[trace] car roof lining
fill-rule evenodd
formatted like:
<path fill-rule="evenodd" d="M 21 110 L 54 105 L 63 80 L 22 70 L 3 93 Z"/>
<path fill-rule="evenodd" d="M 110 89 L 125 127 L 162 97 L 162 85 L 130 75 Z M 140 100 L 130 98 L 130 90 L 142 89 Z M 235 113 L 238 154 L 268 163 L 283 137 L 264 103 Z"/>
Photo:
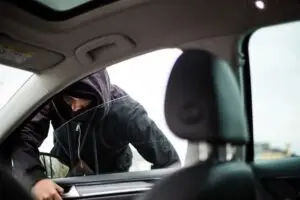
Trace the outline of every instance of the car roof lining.
<path fill-rule="evenodd" d="M 209 1 L 205 3 L 206 10 L 199 9 L 202 4 L 197 1 L 187 1 L 184 5 L 174 1 L 170 6 L 167 0 L 163 1 L 143 1 L 139 0 L 133 1 L 128 1 L 124 0 L 108 6 L 106 9 L 96 9 L 82 15 L 63 22 L 48 22 L 40 19 L 6 3 L 0 4 L 0 13 L 5 16 L 0 19 L 0 24 L 3 29 L 3 33 L 19 41 L 23 41 L 38 48 L 66 57 L 73 56 L 75 49 L 91 40 L 99 37 L 117 33 L 132 39 L 142 49 L 150 44 L 155 49 L 157 45 L 163 46 L 177 46 L 183 43 L 209 37 L 229 35 L 246 31 L 254 27 L 260 26 L 260 20 L 266 21 L 265 24 L 271 23 L 275 23 L 279 20 L 268 19 L 264 13 L 257 10 L 252 4 L 246 5 L 242 2 L 231 5 L 225 3 L 222 9 L 229 11 L 230 15 L 216 7 L 216 0 Z M 38 72 L 54 66 L 52 65 L 46 66 L 42 63 L 36 62 L 36 66 L 31 70 Z M 175 35 L 177 22 L 181 26 L 177 32 L 181 34 L 179 39 L 175 44 L 170 40 L 174 40 L 178 34 Z M 284 17 L 292 19 L 295 15 L 285 12 L 285 7 L 281 7 L 279 11 L 287 14 Z M 147 39 L 152 37 L 160 40 L 159 44 Z M 135 27 L 140 27 L 137 35 L 135 32 Z M 274 7 L 274 13 L 278 14 L 278 8 Z M 206 21 L 207 18 L 211 18 L 208 24 Z M 120 6 L 126 10 L 121 12 Z M 211 12 L 217 13 L 210 16 Z M 223 23 L 218 22 L 221 18 Z M 254 17 L 256 13 L 259 17 Z M 22 32 L 17 31 L 22 28 Z M 140 16 L 138 19 L 134 16 Z M 168 12 L 164 11 L 168 8 Z M 159 13 L 154 15 L 151 13 Z M 192 25 L 197 22 L 195 26 Z M 106 27 L 105 29 L 100 27 Z M 196 25 L 201 24 L 201 26 Z"/>
<path fill-rule="evenodd" d="M 187 48 L 192 47 L 203 48 L 214 52 L 221 57 L 231 62 L 235 62 L 238 49 L 236 45 L 241 35 L 248 31 L 263 26 L 296 19 L 300 17 L 298 2 L 275 1 L 268 1 L 267 10 L 263 11 L 257 10 L 251 1 L 232 0 L 229 4 L 228 2 L 221 3 L 217 0 L 186 0 L 183 4 L 182 0 L 151 0 L 123 0 L 109 6 L 105 9 L 98 8 L 68 20 L 59 22 L 48 22 L 4 2 L 0 2 L 0 32 L 23 42 L 63 55 L 64 59 L 55 66 L 43 67 L 35 69 L 38 73 L 30 78 L 27 82 L 0 111 L 0 122 L 6 126 L 0 126 L 0 137 L 1 141 L 24 121 L 29 115 L 49 98 L 69 84 L 91 73 L 123 60 L 154 50 L 171 47 Z M 108 54 L 105 59 L 101 59 L 91 64 L 82 65 L 74 54 L 76 48 L 95 38 L 118 33 L 130 38 L 135 42 L 136 46 L 128 51 L 114 52 Z"/>

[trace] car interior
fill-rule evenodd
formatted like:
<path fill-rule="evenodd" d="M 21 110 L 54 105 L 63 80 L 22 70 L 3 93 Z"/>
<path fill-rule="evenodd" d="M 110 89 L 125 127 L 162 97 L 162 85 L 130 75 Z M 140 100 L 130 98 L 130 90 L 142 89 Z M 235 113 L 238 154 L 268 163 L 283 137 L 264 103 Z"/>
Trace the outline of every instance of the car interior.
<path fill-rule="evenodd" d="M 173 133 L 178 137 L 188 141 L 187 161 L 181 169 L 166 169 L 79 177 L 59 178 L 53 180 L 65 189 L 64 199 L 159 199 L 169 198 L 181 200 L 204 199 L 287 199 L 299 199 L 300 185 L 300 157 L 260 161 L 255 160 L 251 81 L 249 54 L 248 45 L 252 34 L 259 28 L 300 20 L 300 2 L 296 0 L 285 1 L 281 0 L 249 0 L 245 1 L 233 0 L 228 1 L 210 0 L 125 0 L 57 1 L 61 8 L 44 0 L 0 0 L 0 63 L 18 69 L 34 73 L 18 90 L 0 110 L 0 155 L 2 183 L 0 189 L 2 199 L 20 198 L 25 199 L 32 199 L 25 186 L 17 182 L 9 173 L 13 166 L 10 155 L 14 141 L 21 126 L 43 106 L 46 101 L 73 83 L 93 73 L 109 66 L 139 55 L 159 49 L 176 47 L 183 51 L 174 64 L 167 85 L 164 110 L 167 124 Z M 199 160 L 199 144 L 202 142 L 206 143 L 211 153 L 207 160 Z M 227 145 L 235 146 L 236 151 L 230 159 L 225 149 Z M 6 58 L 2 51 L 8 49 L 13 54 Z"/>

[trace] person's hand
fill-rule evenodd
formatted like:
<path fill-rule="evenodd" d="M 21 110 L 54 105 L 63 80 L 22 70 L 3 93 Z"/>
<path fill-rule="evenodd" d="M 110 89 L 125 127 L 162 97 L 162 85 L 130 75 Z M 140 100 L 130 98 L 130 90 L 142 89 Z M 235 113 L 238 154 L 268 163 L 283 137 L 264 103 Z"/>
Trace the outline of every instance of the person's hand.
<path fill-rule="evenodd" d="M 32 192 L 36 200 L 62 200 L 61 194 L 63 194 L 63 188 L 53 182 L 52 180 L 48 179 L 44 179 L 39 181 L 33 186 L 32 191 Z"/>

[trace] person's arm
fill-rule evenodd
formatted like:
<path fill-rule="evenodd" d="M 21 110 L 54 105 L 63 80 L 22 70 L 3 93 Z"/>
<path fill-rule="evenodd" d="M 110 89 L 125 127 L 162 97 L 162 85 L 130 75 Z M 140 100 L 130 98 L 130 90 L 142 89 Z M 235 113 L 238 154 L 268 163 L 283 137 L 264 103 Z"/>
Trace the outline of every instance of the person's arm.
<path fill-rule="evenodd" d="M 39 112 L 20 129 L 15 144 L 12 154 L 13 169 L 14 175 L 28 186 L 31 187 L 37 182 L 43 179 L 47 178 L 45 174 L 45 170 L 40 161 L 39 156 L 39 147 L 47 136 L 49 128 L 50 122 L 49 115 L 50 109 L 50 105 L 47 105 Z"/>
<path fill-rule="evenodd" d="M 32 191 L 32 193 L 36 200 L 49 199 L 58 200 L 62 200 L 61 195 L 63 192 L 63 188 L 51 181 L 53 180 L 48 179 L 45 173 L 45 169 L 42 164 L 39 158 L 39 151 L 38 149 L 47 136 L 49 128 L 50 122 L 50 105 L 47 105 L 43 108 L 30 120 L 20 129 L 19 134 L 12 153 L 13 172 L 17 179 L 28 189 Z"/>
<path fill-rule="evenodd" d="M 145 159 L 149 162 L 153 164 L 151 169 L 163 168 L 168 167 L 174 164 L 180 164 L 180 160 L 178 154 L 173 146 L 162 132 L 157 126 L 154 121 L 150 119 L 146 111 L 143 106 L 128 96 L 121 100 L 117 100 L 113 107 L 119 107 L 119 109 L 112 109 L 117 112 L 119 123 L 117 126 L 122 128 L 124 132 L 120 134 L 125 134 L 127 141 L 132 144 L 143 157 Z"/>

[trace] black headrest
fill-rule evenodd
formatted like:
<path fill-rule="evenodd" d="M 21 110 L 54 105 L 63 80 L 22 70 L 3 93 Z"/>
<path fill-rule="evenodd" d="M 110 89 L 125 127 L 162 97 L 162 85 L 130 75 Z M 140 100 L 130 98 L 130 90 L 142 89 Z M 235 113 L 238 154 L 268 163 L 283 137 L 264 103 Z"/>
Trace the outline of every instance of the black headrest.
<path fill-rule="evenodd" d="M 202 50 L 187 50 L 181 54 L 174 64 L 172 71 L 170 75 L 167 87 L 165 102 L 165 110 L 166 120 L 169 127 L 176 135 L 182 138 L 194 141 L 205 141 L 216 144 L 220 144 L 229 143 L 238 145 L 242 145 L 248 143 L 248 128 L 241 95 L 234 75 L 229 65 L 224 61 L 218 58 L 209 52 Z"/>

